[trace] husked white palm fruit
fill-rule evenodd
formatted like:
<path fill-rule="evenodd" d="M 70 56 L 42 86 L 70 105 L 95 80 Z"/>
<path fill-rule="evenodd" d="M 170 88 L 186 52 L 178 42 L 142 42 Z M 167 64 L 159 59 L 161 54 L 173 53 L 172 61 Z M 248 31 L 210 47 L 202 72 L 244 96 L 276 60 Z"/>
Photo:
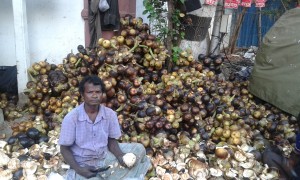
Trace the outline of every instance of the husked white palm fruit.
<path fill-rule="evenodd" d="M 131 167 L 135 164 L 136 160 L 136 155 L 132 153 L 126 153 L 123 157 L 123 162 L 129 167 Z"/>

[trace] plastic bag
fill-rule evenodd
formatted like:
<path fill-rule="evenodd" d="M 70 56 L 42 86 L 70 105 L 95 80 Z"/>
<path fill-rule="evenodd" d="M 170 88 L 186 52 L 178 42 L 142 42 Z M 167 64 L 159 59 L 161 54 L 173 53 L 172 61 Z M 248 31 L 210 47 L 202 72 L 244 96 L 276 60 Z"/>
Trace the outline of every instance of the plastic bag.
<path fill-rule="evenodd" d="M 100 0 L 99 3 L 99 8 L 101 12 L 105 12 L 106 11 L 110 8 L 108 3 L 107 0 Z"/>

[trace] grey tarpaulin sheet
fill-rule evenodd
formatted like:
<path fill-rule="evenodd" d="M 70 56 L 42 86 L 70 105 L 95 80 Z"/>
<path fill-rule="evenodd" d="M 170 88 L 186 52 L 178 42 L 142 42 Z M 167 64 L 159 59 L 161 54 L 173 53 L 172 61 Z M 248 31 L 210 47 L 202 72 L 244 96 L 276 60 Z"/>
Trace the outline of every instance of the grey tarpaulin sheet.
<path fill-rule="evenodd" d="M 300 8 L 296 8 L 290 10 L 283 14 L 268 32 L 263 39 L 262 45 L 257 55 L 250 80 L 249 91 L 254 95 L 286 112 L 298 117 L 300 110 Z"/>

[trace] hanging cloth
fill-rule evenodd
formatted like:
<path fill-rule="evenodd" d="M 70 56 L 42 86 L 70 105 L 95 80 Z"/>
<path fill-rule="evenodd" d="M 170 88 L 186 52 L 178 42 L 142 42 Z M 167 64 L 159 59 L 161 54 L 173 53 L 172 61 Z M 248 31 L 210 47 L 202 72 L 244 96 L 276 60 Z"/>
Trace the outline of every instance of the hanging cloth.
<path fill-rule="evenodd" d="M 89 14 L 88 18 L 89 22 L 90 40 L 90 44 L 89 46 L 90 48 L 94 48 L 97 46 L 97 42 L 100 37 L 101 39 L 102 33 L 101 28 L 100 11 L 98 7 L 99 3 L 99 0 L 89 0 Z"/>
<path fill-rule="evenodd" d="M 120 27 L 120 18 L 119 9 L 118 0 L 107 0 L 108 3 L 110 8 L 106 11 L 101 13 L 100 18 L 101 16 L 101 27 L 103 31 L 118 31 Z"/>

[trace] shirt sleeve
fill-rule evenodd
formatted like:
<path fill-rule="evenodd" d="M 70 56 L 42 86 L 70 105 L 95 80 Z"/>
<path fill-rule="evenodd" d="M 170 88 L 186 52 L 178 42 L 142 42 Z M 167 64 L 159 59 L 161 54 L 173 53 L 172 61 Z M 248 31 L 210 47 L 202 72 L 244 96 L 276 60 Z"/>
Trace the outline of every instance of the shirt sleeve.
<path fill-rule="evenodd" d="M 61 127 L 60 136 L 58 142 L 59 145 L 70 146 L 75 142 L 75 131 L 76 127 L 75 120 L 77 119 L 76 112 L 72 111 L 70 113 L 66 115 L 62 123 Z"/>
<path fill-rule="evenodd" d="M 118 119 L 116 112 L 112 112 L 111 115 L 111 120 L 108 122 L 110 122 L 109 125 L 109 132 L 108 136 L 109 138 L 113 138 L 117 139 L 121 137 L 121 131 Z"/>

